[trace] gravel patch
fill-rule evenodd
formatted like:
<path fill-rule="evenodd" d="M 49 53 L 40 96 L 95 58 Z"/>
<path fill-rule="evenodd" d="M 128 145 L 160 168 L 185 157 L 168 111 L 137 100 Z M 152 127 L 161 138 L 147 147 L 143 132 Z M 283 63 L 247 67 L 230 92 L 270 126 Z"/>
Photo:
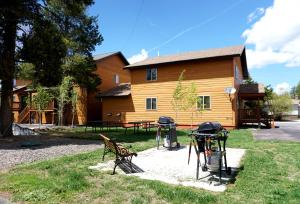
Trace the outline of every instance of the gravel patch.
<path fill-rule="evenodd" d="M 189 186 L 206 189 L 207 190 L 221 192 L 226 190 L 226 186 L 233 181 L 235 176 L 236 176 L 240 166 L 240 162 L 246 151 L 245 149 L 240 149 L 226 148 L 228 166 L 231 167 L 232 171 L 231 175 L 226 175 L 225 172 L 222 176 L 222 182 L 220 185 L 217 173 L 209 171 L 201 171 L 201 167 L 199 174 L 200 179 L 196 180 L 196 155 L 194 150 L 191 155 L 190 165 L 187 164 L 188 158 L 188 149 L 186 146 L 177 150 L 169 151 L 164 148 L 157 149 L 153 148 L 138 153 L 138 156 L 133 158 L 134 169 L 139 169 L 139 173 L 127 174 L 125 175 L 133 176 L 137 176 L 143 179 L 157 180 L 172 184 L 178 185 Z M 94 166 L 88 168 L 102 171 L 112 170 L 115 162 L 111 160 L 104 163 L 100 163 Z M 118 166 L 117 173 L 122 174 L 126 174 Z M 201 155 L 201 163 L 204 163 L 203 155 Z"/>
<path fill-rule="evenodd" d="M 91 151 L 98 149 L 102 146 L 100 141 L 94 140 L 73 139 L 69 138 L 63 138 L 43 136 L 19 136 L 8 139 L 0 139 L 0 170 L 8 169 L 15 166 L 19 164 L 28 163 L 41 160 L 45 160 L 58 157 Z M 34 146 L 26 147 L 21 147 L 25 145 L 34 144 Z"/>

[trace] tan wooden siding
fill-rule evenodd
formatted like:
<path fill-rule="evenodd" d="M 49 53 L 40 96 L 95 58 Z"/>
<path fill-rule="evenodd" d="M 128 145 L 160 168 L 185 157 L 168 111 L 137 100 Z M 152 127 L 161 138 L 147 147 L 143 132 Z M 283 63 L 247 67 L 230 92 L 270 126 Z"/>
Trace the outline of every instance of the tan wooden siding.
<path fill-rule="evenodd" d="M 125 65 L 123 60 L 121 59 L 119 55 L 113 55 L 97 61 L 96 62 L 97 69 L 96 69 L 95 73 L 101 78 L 102 82 L 97 88 L 97 91 L 90 91 L 88 92 L 87 105 L 87 114 L 88 120 L 101 120 L 102 111 L 101 104 L 97 98 L 96 97 L 96 96 L 99 91 L 102 92 L 106 91 L 116 86 L 117 85 L 114 81 L 114 75 L 119 75 L 119 82 L 122 83 L 126 83 L 130 82 L 130 74 L 129 70 L 125 70 L 123 69 Z"/>
<path fill-rule="evenodd" d="M 156 67 L 158 70 L 158 81 L 146 82 L 146 69 L 136 69 L 131 71 L 132 85 L 132 95 L 135 112 L 126 113 L 126 119 L 129 121 L 146 119 L 157 120 L 159 116 L 165 115 L 170 116 L 175 118 L 175 113 L 171 105 L 172 95 L 176 85 L 178 77 L 183 69 L 186 69 L 183 85 L 188 85 L 192 82 L 196 82 L 198 94 L 211 96 L 211 109 L 202 111 L 201 113 L 198 113 L 194 120 L 196 124 L 205 121 L 219 121 L 224 125 L 235 126 L 235 118 L 231 102 L 228 96 L 224 91 L 225 87 L 233 87 L 233 62 L 231 58 L 227 60 L 201 61 L 194 61 L 161 65 Z M 191 123 L 191 114 L 186 111 L 181 111 L 178 115 L 178 123 L 187 125 Z M 157 110 L 146 111 L 146 97 L 157 97 Z"/>
<path fill-rule="evenodd" d="M 97 69 L 95 72 L 101 78 L 102 82 L 97 88 L 97 89 L 101 91 L 105 91 L 110 89 L 116 86 L 116 85 L 113 79 L 114 75 L 117 74 L 119 75 L 120 83 L 126 83 L 130 82 L 130 74 L 128 70 L 123 69 L 125 65 L 121 58 L 117 55 L 113 55 L 106 58 L 96 61 Z"/>
<path fill-rule="evenodd" d="M 124 97 L 106 97 L 102 99 L 103 115 L 103 120 L 112 121 L 117 121 L 126 122 L 126 113 L 134 112 L 135 111 L 132 98 L 131 96 L 126 96 Z M 120 116 L 116 115 L 118 114 L 122 114 Z M 107 115 L 110 114 L 111 114 L 111 116 Z"/>

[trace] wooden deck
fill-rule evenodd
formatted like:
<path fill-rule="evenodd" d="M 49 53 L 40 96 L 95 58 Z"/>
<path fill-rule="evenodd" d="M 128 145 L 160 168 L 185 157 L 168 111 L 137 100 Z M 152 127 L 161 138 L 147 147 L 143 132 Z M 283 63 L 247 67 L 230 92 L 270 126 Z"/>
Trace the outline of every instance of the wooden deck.
<path fill-rule="evenodd" d="M 267 114 L 260 109 L 258 108 L 254 108 L 256 109 L 239 109 L 239 125 L 241 126 L 248 123 L 256 123 L 260 126 L 262 124 L 269 128 L 271 127 L 272 120 L 272 116 Z"/>

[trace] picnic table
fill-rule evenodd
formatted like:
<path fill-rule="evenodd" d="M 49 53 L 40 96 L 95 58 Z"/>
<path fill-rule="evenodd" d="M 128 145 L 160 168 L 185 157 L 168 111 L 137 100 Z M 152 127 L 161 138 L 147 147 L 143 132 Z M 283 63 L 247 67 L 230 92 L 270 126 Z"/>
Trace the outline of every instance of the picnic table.
<path fill-rule="evenodd" d="M 96 132 L 97 127 L 99 127 L 101 129 L 106 127 L 108 131 L 110 127 L 116 127 L 116 129 L 119 125 L 119 123 L 114 121 L 108 121 L 100 120 L 96 120 L 94 121 L 88 121 L 86 124 L 85 133 L 88 127 L 91 127 L 94 133 L 95 132 Z"/>
<path fill-rule="evenodd" d="M 150 131 L 150 128 L 154 126 L 154 124 L 150 124 L 156 121 L 150 120 L 141 120 L 139 121 L 132 121 L 127 123 L 129 124 L 133 124 L 134 126 L 133 125 L 134 129 L 134 134 L 138 132 L 139 131 L 139 127 L 142 126 L 144 129 L 145 127 L 146 132 Z"/>

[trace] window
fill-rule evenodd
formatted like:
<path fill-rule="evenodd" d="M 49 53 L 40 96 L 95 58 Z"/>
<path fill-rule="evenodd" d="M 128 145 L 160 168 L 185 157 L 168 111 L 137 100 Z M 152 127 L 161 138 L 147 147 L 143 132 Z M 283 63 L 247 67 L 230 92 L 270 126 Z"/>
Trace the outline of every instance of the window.
<path fill-rule="evenodd" d="M 157 69 L 155 68 L 148 68 L 146 71 L 147 76 L 146 77 L 147 81 L 153 81 L 157 80 Z"/>
<path fill-rule="evenodd" d="M 115 84 L 119 84 L 120 82 L 119 83 L 120 79 L 119 81 L 119 75 L 117 74 L 115 74 L 113 78 L 113 80 Z"/>
<path fill-rule="evenodd" d="M 156 110 L 157 108 L 157 98 L 146 98 L 146 110 Z"/>
<path fill-rule="evenodd" d="M 239 80 L 239 69 L 237 65 L 235 65 L 235 79 Z"/>
<path fill-rule="evenodd" d="M 211 107 L 211 101 L 210 96 L 199 96 L 199 98 L 197 104 L 197 108 L 200 109 L 210 109 Z"/>

